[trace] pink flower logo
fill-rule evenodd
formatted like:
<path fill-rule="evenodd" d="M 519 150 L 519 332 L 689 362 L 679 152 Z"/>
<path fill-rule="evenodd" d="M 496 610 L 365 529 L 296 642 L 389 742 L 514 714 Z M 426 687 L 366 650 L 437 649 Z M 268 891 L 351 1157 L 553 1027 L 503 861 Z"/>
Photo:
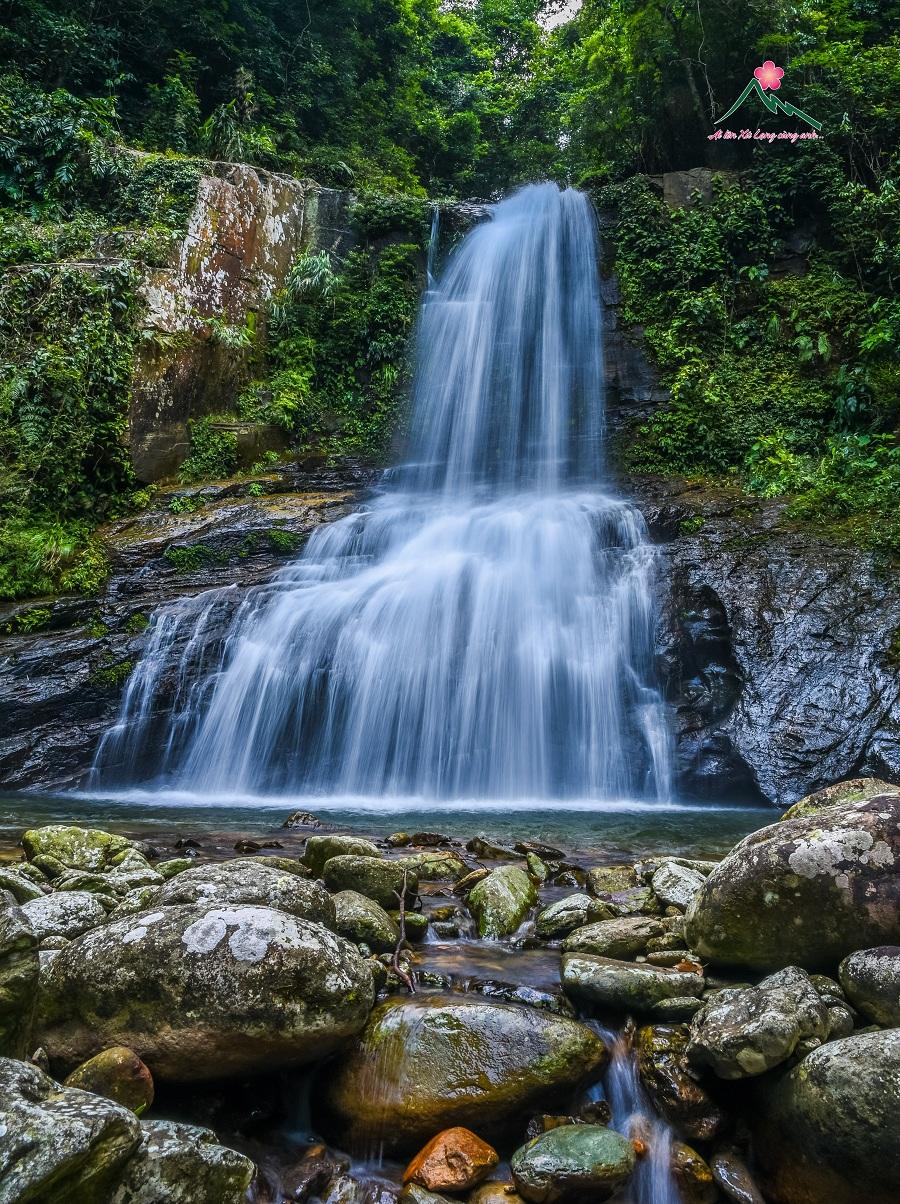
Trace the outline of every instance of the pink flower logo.
<path fill-rule="evenodd" d="M 780 67 L 776 66 L 772 60 L 766 60 L 761 67 L 754 69 L 754 75 L 763 89 L 778 90 L 781 85 L 781 80 L 784 74 L 784 70 Z"/>

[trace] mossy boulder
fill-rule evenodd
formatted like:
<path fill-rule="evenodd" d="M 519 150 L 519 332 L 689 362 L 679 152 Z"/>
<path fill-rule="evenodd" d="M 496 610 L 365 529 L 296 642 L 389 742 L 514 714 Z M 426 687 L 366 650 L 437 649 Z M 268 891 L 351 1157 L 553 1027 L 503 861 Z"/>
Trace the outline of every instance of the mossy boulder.
<path fill-rule="evenodd" d="M 476 884 L 468 894 L 467 905 L 476 922 L 479 937 L 500 937 L 515 932 L 538 900 L 537 889 L 527 873 L 517 866 L 503 866 L 493 870 L 485 879 Z"/>
<path fill-rule="evenodd" d="M 900 946 L 881 946 L 856 952 L 845 958 L 839 968 L 840 984 L 850 1003 L 868 1020 L 886 1027 L 900 1027 Z"/>
<path fill-rule="evenodd" d="M 825 787 L 806 796 L 798 801 L 784 813 L 781 820 L 791 820 L 815 814 L 819 811 L 847 803 L 862 802 L 885 794 L 900 793 L 900 788 L 885 781 L 872 777 L 847 780 Z"/>
<path fill-rule="evenodd" d="M 583 952 L 614 959 L 629 959 L 646 951 L 648 941 L 665 933 L 666 929 L 659 919 L 645 916 L 624 916 L 604 920 L 576 929 L 563 942 L 563 950 L 567 952 Z"/>
<path fill-rule="evenodd" d="M 220 1144 L 214 1132 L 208 1128 L 155 1119 L 142 1122 L 140 1144 L 126 1165 L 119 1184 L 108 1204 L 245 1204 L 256 1169 L 254 1163 L 244 1155 Z"/>
<path fill-rule="evenodd" d="M 346 855 L 381 858 L 382 854 L 377 845 L 364 838 L 345 835 L 335 835 L 329 834 L 312 836 L 307 841 L 302 861 L 316 877 L 321 877 L 327 861 L 334 857 Z"/>
<path fill-rule="evenodd" d="M 65 1080 L 64 1086 L 76 1088 L 106 1097 L 140 1115 L 151 1106 L 154 1096 L 154 1086 L 152 1076 L 148 1068 L 132 1050 L 122 1046 L 114 1046 L 99 1053 L 75 1069 Z"/>
<path fill-rule="evenodd" d="M 41 898 L 46 892 L 47 888 L 43 888 L 20 871 L 16 866 L 6 865 L 0 865 L 0 892 L 8 891 L 19 904 Z"/>
<path fill-rule="evenodd" d="M 22 845 L 29 861 L 34 862 L 48 877 L 55 878 L 66 869 L 102 872 L 115 868 L 116 859 L 134 849 L 134 842 L 124 837 L 100 830 L 61 825 L 50 825 L 27 831 L 22 838 Z"/>
<path fill-rule="evenodd" d="M 438 881 L 455 883 L 469 873 L 469 867 L 456 853 L 440 850 L 426 850 L 420 852 L 405 854 L 393 859 L 393 863 L 416 873 L 420 881 Z"/>
<path fill-rule="evenodd" d="M 192 903 L 215 904 L 221 906 L 249 905 L 273 908 L 301 918 L 316 921 L 330 927 L 334 924 L 334 907 L 327 892 L 319 882 L 307 879 L 257 860 L 239 858 L 230 861 L 193 867 L 180 873 L 164 885 L 155 897 L 154 906 L 174 906 Z"/>
<path fill-rule="evenodd" d="M 539 912 L 536 919 L 535 929 L 538 936 L 546 940 L 560 939 L 577 929 L 603 919 L 609 918 L 611 914 L 605 904 L 583 893 L 575 893 L 550 904 Z"/>
<path fill-rule="evenodd" d="M 41 977 L 37 1041 L 47 1050 L 53 1066 L 68 1070 L 114 1043 L 130 1047 L 146 1062 L 155 1078 L 176 1081 L 206 1080 L 313 1062 L 327 1056 L 363 1027 L 374 999 L 372 971 L 353 946 L 321 925 L 268 907 L 193 905 L 164 907 L 116 920 L 71 942 L 54 956 Z"/>
<path fill-rule="evenodd" d="M 563 988 L 567 994 L 578 1000 L 621 1011 L 652 1015 L 657 1005 L 664 1001 L 698 998 L 704 990 L 704 980 L 702 974 L 639 963 L 632 963 L 586 954 L 570 953 L 563 956 L 561 974 Z"/>
<path fill-rule="evenodd" d="M 827 1006 L 804 971 L 796 967 L 789 967 L 764 979 L 756 986 L 718 991 L 692 1020 L 687 1054 L 690 1065 L 699 1070 L 708 1068 L 723 1079 L 738 1079 L 762 1074 L 788 1059 L 802 1042 L 821 1044 L 831 1035 L 831 1019 Z"/>
<path fill-rule="evenodd" d="M 386 952 L 394 949 L 400 938 L 399 927 L 378 903 L 353 890 L 337 892 L 331 899 L 334 910 L 334 929 L 342 936 L 356 943 L 364 943 L 377 952 Z"/>
<path fill-rule="evenodd" d="M 106 921 L 107 912 L 95 893 L 83 891 L 53 893 L 24 904 L 22 908 L 39 942 L 48 937 L 60 936 L 70 939 L 99 926 Z"/>
<path fill-rule="evenodd" d="M 405 889 L 406 904 L 411 904 L 415 899 L 418 889 L 418 877 L 415 871 L 403 868 L 395 862 L 370 856 L 342 855 L 328 859 L 323 870 L 324 881 L 330 892 L 353 890 L 373 900 L 386 910 L 396 909 Z"/>
<path fill-rule="evenodd" d="M 39 958 L 37 938 L 26 916 L 8 892 L 0 892 L 0 1055 L 22 1057 L 31 1052 L 31 1035 L 39 971 Z"/>
<path fill-rule="evenodd" d="M 79 1204 L 108 1204 L 125 1164 L 141 1143 L 141 1125 L 133 1112 L 99 1095 L 61 1086 L 31 1063 L 0 1058 L 0 1133 L 3 1139 L 0 1154 L 0 1199 L 7 1203 L 69 1201 Z"/>
<path fill-rule="evenodd" d="M 773 970 L 792 964 L 809 969 L 830 968 L 855 949 L 900 942 L 900 794 L 878 796 L 863 802 L 845 803 L 763 828 L 742 840 L 708 877 L 686 915 L 686 936 L 692 950 L 718 964 Z"/>
<path fill-rule="evenodd" d="M 588 1200 L 605 1201 L 628 1181 L 635 1168 L 635 1153 L 631 1142 L 613 1130 L 602 1126 L 577 1124 L 556 1127 L 540 1135 L 515 1152 L 510 1161 L 512 1176 L 520 1195 L 531 1204 L 581 1204 Z"/>
<path fill-rule="evenodd" d="M 463 1125 L 486 1137 L 519 1123 L 529 1110 L 565 1102 L 580 1085 L 595 1078 L 607 1058 L 602 1040 L 583 1024 L 534 1008 L 462 995 L 439 995 L 410 999 L 390 999 L 376 1007 L 363 1033 L 329 1070 L 320 1088 L 336 1137 L 360 1152 L 383 1143 L 386 1149 L 412 1152 L 441 1129 Z"/>
<path fill-rule="evenodd" d="M 900 1197 L 900 1159 L 897 1155 L 897 1102 L 900 1097 L 900 1028 L 860 1034 L 822 1045 L 781 1077 L 767 1076 L 760 1081 L 751 1119 L 754 1129 L 754 1152 L 765 1195 L 781 1204 L 894 1204 Z"/>

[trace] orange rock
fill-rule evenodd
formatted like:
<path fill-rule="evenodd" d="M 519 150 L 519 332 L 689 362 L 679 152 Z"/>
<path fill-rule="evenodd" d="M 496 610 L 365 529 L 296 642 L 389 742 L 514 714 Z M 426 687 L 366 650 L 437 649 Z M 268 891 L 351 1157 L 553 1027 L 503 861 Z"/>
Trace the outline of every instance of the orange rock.
<path fill-rule="evenodd" d="M 443 1131 L 434 1137 L 411 1161 L 404 1174 L 404 1183 L 414 1182 L 431 1191 L 463 1191 L 480 1182 L 499 1162 L 498 1152 L 465 1127 L 455 1127 Z"/>

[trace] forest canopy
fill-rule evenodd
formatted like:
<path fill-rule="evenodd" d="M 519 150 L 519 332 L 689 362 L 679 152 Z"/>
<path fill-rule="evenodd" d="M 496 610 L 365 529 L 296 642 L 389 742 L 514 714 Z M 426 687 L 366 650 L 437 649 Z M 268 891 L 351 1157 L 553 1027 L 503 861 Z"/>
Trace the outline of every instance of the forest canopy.
<path fill-rule="evenodd" d="M 495 198 L 524 181 L 546 178 L 588 189 L 604 217 L 605 259 L 618 273 L 625 319 L 640 330 L 671 400 L 627 433 L 619 459 L 633 470 L 726 478 L 758 493 L 788 495 L 791 515 L 894 557 L 900 556 L 900 250 L 900 0 L 583 0 L 180 0 L 6 0 L 0 21 L 0 366 L 0 597 L 59 588 L 91 589 L 104 570 L 92 533 L 97 522 L 132 504 L 138 485 L 123 444 L 139 307 L 135 272 L 164 259 L 187 219 L 203 161 L 236 160 L 351 191 L 371 210 L 381 196 L 408 213 L 428 199 Z M 347 261 L 311 266 L 330 281 L 330 304 L 317 304 L 314 288 L 280 301 L 282 320 L 259 368 L 254 390 L 299 448 L 383 458 L 408 379 L 407 338 L 415 312 L 422 231 L 412 232 L 404 250 L 357 250 Z M 765 62 L 782 71 L 777 94 L 814 120 L 822 135 L 808 141 L 760 143 L 710 137 Z M 663 197 L 662 175 L 706 168 L 710 189 L 673 207 Z M 768 132 L 811 127 L 751 100 L 731 122 Z M 200 446 L 191 461 L 196 472 L 212 472 L 217 462 Z M 75 266 L 83 259 L 105 263 L 89 274 Z"/>

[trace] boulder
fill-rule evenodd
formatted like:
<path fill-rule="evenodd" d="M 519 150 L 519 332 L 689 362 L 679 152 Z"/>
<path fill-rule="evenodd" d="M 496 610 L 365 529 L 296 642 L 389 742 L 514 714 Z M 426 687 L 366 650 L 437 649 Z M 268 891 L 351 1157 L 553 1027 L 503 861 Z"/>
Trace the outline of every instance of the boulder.
<path fill-rule="evenodd" d="M 116 859 L 134 848 L 134 842 L 126 838 L 100 830 L 61 825 L 50 825 L 27 831 L 22 838 L 22 845 L 28 858 L 52 878 L 58 877 L 65 869 L 104 872 L 114 867 Z"/>
<path fill-rule="evenodd" d="M 0 865 L 0 892 L 7 891 L 12 895 L 16 902 L 20 904 L 43 897 L 49 887 L 44 888 L 19 871 L 15 866 L 5 865 Z"/>
<path fill-rule="evenodd" d="M 692 972 L 627 962 L 585 954 L 567 953 L 562 958 L 561 979 L 565 992 L 576 999 L 617 1010 L 642 1014 L 653 1014 L 656 1005 L 666 999 L 698 998 L 704 990 L 704 976 Z"/>
<path fill-rule="evenodd" d="M 337 1135 L 354 1149 L 366 1150 L 384 1141 L 386 1149 L 414 1149 L 437 1131 L 463 1124 L 486 1136 L 503 1129 L 535 1107 L 564 1100 L 579 1086 L 596 1075 L 606 1059 L 606 1049 L 599 1037 L 583 1024 L 539 1009 L 464 995 L 388 999 L 376 1008 L 359 1040 L 330 1067 L 320 1087 Z"/>
<path fill-rule="evenodd" d="M 387 952 L 395 949 L 400 938 L 399 928 L 391 917 L 378 903 L 353 890 L 344 890 L 331 897 L 334 910 L 334 929 L 342 936 L 356 943 L 364 943 L 377 952 Z"/>
<path fill-rule="evenodd" d="M 426 851 L 409 854 L 405 854 L 393 859 L 393 864 L 415 872 L 419 880 L 451 882 L 455 883 L 469 873 L 469 867 L 457 854 L 447 851 Z"/>
<path fill-rule="evenodd" d="M 456 1127 L 438 1133 L 413 1159 L 406 1168 L 403 1178 L 404 1184 L 413 1182 L 431 1191 L 465 1191 L 481 1181 L 500 1161 L 496 1151 L 468 1128 Z"/>
<path fill-rule="evenodd" d="M 600 897 L 637 887 L 641 884 L 633 865 L 623 865 L 596 866 L 588 871 L 587 883 L 589 888 L 594 895 Z"/>
<path fill-rule="evenodd" d="M 107 916 L 106 910 L 95 894 L 84 891 L 70 891 L 50 894 L 23 905 L 22 910 L 27 918 L 38 941 L 59 936 L 71 939 L 105 923 Z"/>
<path fill-rule="evenodd" d="M 478 935 L 482 937 L 499 937 L 511 934 L 517 930 L 538 899 L 537 889 L 525 871 L 516 866 L 503 866 L 494 870 L 484 879 L 476 884 L 468 894 L 467 904 L 476 922 Z"/>
<path fill-rule="evenodd" d="M 167 860 L 157 863 L 155 867 L 157 872 L 164 880 L 168 880 L 187 870 L 192 869 L 195 865 L 194 859 L 188 858 L 172 858 Z"/>
<path fill-rule="evenodd" d="M 676 1141 L 671 1144 L 671 1169 L 679 1194 L 679 1204 L 718 1204 L 719 1192 L 710 1166 L 693 1148 L 681 1142 Z"/>
<path fill-rule="evenodd" d="M 608 909 L 601 901 L 582 893 L 576 893 L 552 903 L 538 913 L 535 926 L 536 934 L 543 939 L 550 940 L 563 938 L 574 930 L 610 916 Z"/>
<path fill-rule="evenodd" d="M 141 1125 L 133 1112 L 101 1096 L 61 1086 L 33 1064 L 0 1057 L 0 1204 L 77 1201 L 77 1204 L 107 1204 L 124 1166 L 141 1141 Z"/>
<path fill-rule="evenodd" d="M 630 1178 L 635 1166 L 635 1153 L 630 1141 L 613 1130 L 601 1125 L 563 1125 L 543 1133 L 516 1151 L 510 1161 L 512 1176 L 520 1195 L 531 1204 L 582 1204 L 586 1200 L 606 1200 Z"/>
<path fill-rule="evenodd" d="M 205 1128 L 163 1120 L 142 1122 L 140 1144 L 126 1165 L 119 1184 L 108 1204 L 244 1204 L 256 1170 L 253 1161 L 236 1151 L 220 1145 L 214 1132 Z"/>
<path fill-rule="evenodd" d="M 900 1197 L 900 1160 L 897 1156 L 897 1102 L 900 1097 L 900 1029 L 858 1034 L 821 1046 L 785 1074 L 759 1080 L 757 1105 L 752 1112 L 755 1161 L 761 1173 L 761 1186 L 766 1197 L 780 1204 L 895 1204 Z"/>
<path fill-rule="evenodd" d="M 689 1141 L 708 1142 L 720 1133 L 725 1123 L 725 1115 L 717 1103 L 691 1073 L 686 1054 L 688 1033 L 685 1025 L 656 1025 L 640 1027 L 636 1041 L 637 1066 L 641 1081 L 657 1110 Z"/>
<path fill-rule="evenodd" d="M 230 861 L 193 867 L 180 873 L 164 885 L 154 899 L 153 907 L 201 903 L 223 907 L 248 905 L 271 908 L 331 927 L 334 922 L 334 905 L 321 883 L 301 877 L 255 860 L 238 858 Z"/>
<path fill-rule="evenodd" d="M 100 1095 L 130 1109 L 138 1115 L 147 1110 L 153 1102 L 154 1090 L 152 1075 L 141 1059 L 131 1050 L 123 1046 L 115 1046 L 101 1052 L 78 1067 L 65 1079 L 64 1086 L 70 1087 Z"/>
<path fill-rule="evenodd" d="M 840 984 L 850 1003 L 870 1021 L 886 1027 L 900 1027 L 900 946 L 893 945 L 860 950 L 848 956 L 839 967 Z"/>
<path fill-rule="evenodd" d="M 652 890 L 664 906 L 674 906 L 683 911 L 687 910 L 695 896 L 704 884 L 706 876 L 693 869 L 673 861 L 665 861 L 655 872 L 651 880 Z"/>
<path fill-rule="evenodd" d="M 31 1035 L 39 971 L 38 942 L 25 914 L 8 892 L 0 892 L 0 1056 L 25 1057 L 31 1051 Z"/>
<path fill-rule="evenodd" d="M 689 1062 L 697 1069 L 708 1068 L 723 1079 L 737 1079 L 761 1074 L 787 1060 L 801 1042 L 823 1043 L 830 1036 L 831 1025 L 827 1007 L 805 972 L 797 967 L 788 967 L 751 987 L 719 990 L 692 1020 L 687 1053 Z"/>
<path fill-rule="evenodd" d="M 781 820 L 790 820 L 812 815 L 821 810 L 842 804 L 867 801 L 878 796 L 900 792 L 900 788 L 885 781 L 872 777 L 846 780 L 818 790 L 799 800 L 784 813 Z"/>
<path fill-rule="evenodd" d="M 413 902 L 418 890 L 418 878 L 415 871 L 404 869 L 395 862 L 370 856 L 352 855 L 341 855 L 330 858 L 326 863 L 323 872 L 324 881 L 330 891 L 354 890 L 378 903 L 385 911 L 397 908 L 400 895 L 405 891 L 407 904 Z"/>
<path fill-rule="evenodd" d="M 522 1199 L 519 1195 L 513 1182 L 504 1180 L 492 1180 L 481 1184 L 470 1193 L 467 1198 L 467 1204 L 522 1204 Z"/>
<path fill-rule="evenodd" d="M 382 854 L 378 847 L 371 841 L 364 838 L 345 835 L 330 835 L 309 836 L 304 853 L 303 862 L 316 877 L 321 877 L 327 861 L 334 857 L 345 855 L 380 858 Z"/>
<path fill-rule="evenodd" d="M 715 1151 L 709 1161 L 714 1181 L 728 1199 L 736 1204 L 767 1204 L 740 1152 L 733 1147 L 725 1147 Z"/>
<path fill-rule="evenodd" d="M 575 930 L 563 942 L 563 950 L 567 952 L 582 952 L 613 959 L 628 959 L 644 952 L 650 939 L 664 934 L 666 930 L 658 918 L 640 916 L 623 916 L 600 921 Z"/>
<path fill-rule="evenodd" d="M 691 948 L 704 958 L 720 964 L 745 966 L 760 970 L 775 970 L 791 964 L 810 969 L 832 966 L 856 949 L 900 941 L 900 793 L 826 808 L 809 815 L 777 823 L 757 831 L 738 844 L 705 881 L 686 916 L 686 935 Z"/>
<path fill-rule="evenodd" d="M 374 998 L 372 971 L 350 944 L 318 924 L 267 907 L 190 905 L 166 907 L 113 921 L 78 938 L 56 954 L 41 975 L 39 1040 L 54 1063 L 68 1070 L 111 1044 L 127 1045 L 146 1062 L 155 1078 L 176 1081 L 206 1080 L 312 1062 L 328 1055 L 363 1026 Z"/>

